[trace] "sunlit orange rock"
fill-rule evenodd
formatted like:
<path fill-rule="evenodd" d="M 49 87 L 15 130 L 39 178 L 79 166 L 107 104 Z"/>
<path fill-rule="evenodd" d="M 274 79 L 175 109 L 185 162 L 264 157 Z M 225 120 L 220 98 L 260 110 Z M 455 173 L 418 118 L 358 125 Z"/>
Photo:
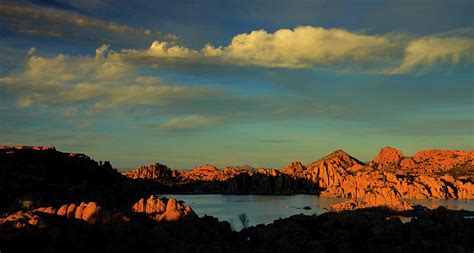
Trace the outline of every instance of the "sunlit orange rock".
<path fill-rule="evenodd" d="M 68 205 L 62 205 L 58 210 L 56 214 L 62 216 L 66 216 L 68 207 Z"/>
<path fill-rule="evenodd" d="M 281 170 L 263 168 L 255 170 L 241 167 L 228 167 L 221 169 L 208 165 L 197 167 L 191 170 L 172 171 L 171 175 L 175 183 L 182 184 L 197 182 L 216 182 L 216 190 L 212 184 L 206 184 L 203 190 L 197 188 L 198 192 L 206 192 L 210 188 L 211 192 L 220 191 L 218 182 L 231 182 L 227 188 L 228 192 L 241 194 L 252 192 L 257 194 L 292 193 L 291 189 L 297 188 L 300 183 L 292 183 L 296 180 L 304 180 L 303 185 L 314 185 L 314 191 L 324 196 L 351 198 L 356 199 L 372 194 L 380 195 L 380 198 L 370 198 L 377 200 L 389 200 L 391 195 L 384 196 L 393 190 L 400 197 L 406 199 L 474 199 L 473 189 L 474 177 L 474 171 L 472 155 L 474 151 L 430 150 L 417 152 L 414 157 L 404 157 L 402 151 L 389 147 L 384 147 L 374 160 L 365 164 L 347 154 L 343 150 L 338 150 L 314 162 L 304 166 L 299 162 L 294 161 Z M 243 180 L 232 182 L 232 178 L 244 174 Z M 143 209 L 147 201 L 143 200 Z M 370 204 L 370 199 L 365 202 Z"/>
<path fill-rule="evenodd" d="M 73 219 L 75 215 L 76 207 L 77 206 L 73 203 L 68 205 L 66 213 L 66 217 L 69 219 Z"/>
<path fill-rule="evenodd" d="M 146 200 L 143 198 L 141 199 L 132 206 L 132 211 L 135 212 L 140 212 L 150 214 L 157 213 L 161 213 L 165 211 L 166 209 L 166 205 L 164 200 L 153 195 L 152 195 L 147 199 Z"/>
<path fill-rule="evenodd" d="M 395 149 L 391 147 L 386 147 L 381 149 L 371 165 L 376 168 L 381 168 L 398 167 L 400 162 L 401 161 L 403 157 L 403 153 L 399 150 Z"/>
<path fill-rule="evenodd" d="M 52 215 L 62 216 L 68 219 L 78 219 L 83 220 L 89 224 L 104 223 L 110 222 L 111 218 L 110 211 L 104 210 L 97 203 L 93 202 L 87 203 L 83 202 L 77 206 L 75 204 L 63 205 L 57 210 L 53 207 L 41 207 L 34 210 L 26 212 L 20 211 L 9 215 L 5 218 L 0 220 L 0 224 L 9 223 L 15 222 L 14 227 L 23 228 L 29 226 L 42 227 L 46 227 L 46 225 L 38 214 L 42 213 Z"/>
<path fill-rule="evenodd" d="M 400 166 L 403 170 L 407 170 L 414 169 L 416 167 L 416 163 L 414 162 L 413 158 L 409 157 L 404 157 L 400 162 Z"/>
<path fill-rule="evenodd" d="M 149 215 L 158 221 L 175 221 L 180 219 L 186 216 L 196 216 L 193 210 L 188 206 L 184 207 L 181 203 L 172 198 L 167 199 L 165 198 L 160 198 L 152 195 L 147 199 L 142 198 L 136 203 L 131 208 L 133 212 L 144 213 Z"/>
<path fill-rule="evenodd" d="M 333 205 L 329 207 L 330 210 L 337 211 L 353 210 L 363 208 L 380 207 L 384 207 L 388 208 L 392 210 L 401 211 L 412 210 L 413 208 L 411 205 L 401 199 L 398 193 L 392 189 L 388 188 L 381 188 L 371 192 L 365 193 L 362 197 L 344 202 L 340 204 Z"/>
<path fill-rule="evenodd" d="M 159 180 L 168 180 L 172 178 L 173 177 L 171 169 L 166 166 L 159 163 L 157 163 L 150 165 L 141 167 L 137 169 L 121 173 L 124 175 L 134 179 L 138 179 Z"/>
<path fill-rule="evenodd" d="M 47 226 L 43 223 L 40 217 L 36 215 L 32 212 L 28 212 L 18 211 L 18 212 L 10 214 L 3 218 L 0 218 L 0 225 L 5 224 L 5 225 L 9 225 L 15 228 L 25 228 L 29 226 L 34 226 L 39 228 L 43 228 Z"/>
<path fill-rule="evenodd" d="M 82 202 L 81 202 L 79 206 L 76 208 L 74 216 L 75 219 L 82 219 L 83 211 L 86 208 L 87 204 L 88 203 Z"/>
<path fill-rule="evenodd" d="M 329 189 L 334 186 L 338 186 L 344 179 L 348 175 L 351 168 L 355 166 L 359 167 L 364 164 L 352 157 L 345 152 L 341 150 L 336 150 L 336 151 L 325 157 L 313 163 L 306 165 L 306 169 L 305 172 L 306 178 L 316 183 L 319 188 L 323 190 Z"/>
<path fill-rule="evenodd" d="M 304 172 L 306 168 L 305 167 L 301 162 L 297 161 L 292 161 L 289 165 L 281 170 L 282 173 L 289 174 L 299 174 Z"/>
<path fill-rule="evenodd" d="M 94 202 L 89 202 L 82 212 L 82 219 L 89 223 L 90 224 L 94 224 L 101 220 L 102 217 L 101 216 L 102 208 L 99 206 Z"/>
<path fill-rule="evenodd" d="M 423 172 L 437 172 L 450 170 L 459 167 L 464 167 L 468 168 L 472 170 L 474 169 L 474 151 L 466 151 L 444 150 L 426 150 L 415 153 L 413 159 Z"/>

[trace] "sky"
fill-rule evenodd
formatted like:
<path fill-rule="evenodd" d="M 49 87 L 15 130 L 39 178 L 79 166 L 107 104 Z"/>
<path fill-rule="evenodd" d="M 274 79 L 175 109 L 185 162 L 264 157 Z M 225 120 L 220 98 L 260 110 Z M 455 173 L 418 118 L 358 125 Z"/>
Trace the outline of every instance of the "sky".
<path fill-rule="evenodd" d="M 372 160 L 382 147 L 391 146 L 400 149 L 408 156 L 425 149 L 473 150 L 474 143 L 474 0 L 433 0 L 289 1 L 203 0 L 199 1 L 91 0 L 0 1 L 0 143 L 4 145 L 38 145 L 55 146 L 58 150 L 86 154 L 97 160 L 109 160 L 116 168 L 125 169 L 160 162 L 174 169 L 188 169 L 205 164 L 282 168 L 294 160 L 310 163 L 340 148 L 362 161 Z"/>

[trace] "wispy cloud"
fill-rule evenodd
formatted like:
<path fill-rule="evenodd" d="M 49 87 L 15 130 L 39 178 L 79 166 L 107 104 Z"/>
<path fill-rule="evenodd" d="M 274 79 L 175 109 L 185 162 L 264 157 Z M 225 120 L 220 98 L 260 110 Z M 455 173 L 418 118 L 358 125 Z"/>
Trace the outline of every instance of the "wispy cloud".
<path fill-rule="evenodd" d="M 31 35 L 37 35 L 49 37 L 80 39 L 107 41 L 114 41 L 118 38 L 132 38 L 140 40 L 152 40 L 156 39 L 167 40 L 172 40 L 177 39 L 177 36 L 172 34 L 163 34 L 158 31 L 144 28 L 137 28 L 115 22 L 108 21 L 82 15 L 67 11 L 34 5 L 20 5 L 5 3 L 0 3 L 0 19 L 14 31 Z"/>
<path fill-rule="evenodd" d="M 429 68 L 438 63 L 445 63 L 452 66 L 464 62 L 468 64 L 474 63 L 474 39 L 459 37 L 449 37 L 447 38 L 431 36 L 412 41 L 406 46 L 404 58 L 400 65 L 388 73 L 395 74 L 402 74 L 410 72 L 417 67 L 424 68 Z"/>
<path fill-rule="evenodd" d="M 216 126 L 223 125 L 229 122 L 227 118 L 209 115 L 205 115 L 191 114 L 192 115 L 176 116 L 170 119 L 167 119 L 157 124 L 146 124 L 148 123 L 141 124 L 137 124 L 136 127 L 160 132 L 182 132 L 195 131 L 199 130 L 214 129 Z"/>

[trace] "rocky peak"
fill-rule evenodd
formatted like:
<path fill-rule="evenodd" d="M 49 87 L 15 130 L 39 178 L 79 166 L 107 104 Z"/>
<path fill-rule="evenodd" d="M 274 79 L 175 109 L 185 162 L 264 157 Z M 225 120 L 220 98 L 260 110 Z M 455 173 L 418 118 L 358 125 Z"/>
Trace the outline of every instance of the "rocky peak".
<path fill-rule="evenodd" d="M 218 172 L 219 170 L 218 168 L 212 165 L 204 165 L 202 166 L 196 167 L 192 169 L 192 171 L 197 172 Z"/>
<path fill-rule="evenodd" d="M 297 161 L 292 161 L 290 164 L 281 170 L 282 173 L 289 174 L 302 173 L 306 168 L 303 166 L 301 162 Z"/>
<path fill-rule="evenodd" d="M 376 157 L 373 162 L 373 167 L 377 168 L 381 168 L 398 167 L 400 163 L 400 162 L 403 158 L 403 154 L 401 151 L 391 147 L 385 147 L 381 149 Z"/>
<path fill-rule="evenodd" d="M 363 163 L 348 154 L 344 151 L 340 149 L 338 149 L 330 154 L 306 166 L 307 168 L 311 168 L 318 167 L 323 164 L 331 164 L 333 168 L 334 167 L 338 167 L 345 170 L 356 165 L 363 165 Z"/>
<path fill-rule="evenodd" d="M 172 170 L 165 165 L 159 163 L 155 163 L 155 164 L 140 167 L 140 168 L 122 173 L 124 175 L 131 178 L 137 179 L 137 178 L 141 179 L 156 180 L 164 180 L 162 179 L 168 180 L 172 178 L 173 177 L 172 172 Z"/>

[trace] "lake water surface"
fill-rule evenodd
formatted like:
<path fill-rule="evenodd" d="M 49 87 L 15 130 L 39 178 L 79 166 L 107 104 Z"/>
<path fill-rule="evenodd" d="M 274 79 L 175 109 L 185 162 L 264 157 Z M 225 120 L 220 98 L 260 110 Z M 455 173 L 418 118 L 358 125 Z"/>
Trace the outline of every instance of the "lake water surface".
<path fill-rule="evenodd" d="M 166 197 L 170 197 L 181 200 L 190 205 L 193 210 L 200 216 L 209 215 L 216 217 L 221 221 L 226 220 L 232 225 L 234 229 L 241 229 L 241 224 L 238 218 L 239 214 L 244 213 L 248 216 L 250 226 L 261 224 L 268 224 L 279 218 L 286 218 L 293 215 L 302 213 L 307 215 L 311 215 L 315 213 L 320 214 L 328 210 L 323 209 L 331 205 L 344 202 L 345 199 L 321 197 L 314 195 L 269 196 L 267 195 L 230 195 L 206 194 L 204 195 L 163 195 Z M 305 207 L 310 207 L 310 210 L 302 209 Z"/>
<path fill-rule="evenodd" d="M 202 195 L 164 195 L 164 197 L 170 197 L 183 201 L 191 206 L 198 216 L 210 215 L 216 217 L 222 221 L 227 221 L 232 225 L 234 229 L 241 230 L 241 224 L 238 218 L 239 214 L 244 213 L 248 216 L 250 226 L 261 224 L 268 224 L 279 218 L 286 218 L 290 216 L 302 213 L 306 215 L 319 214 L 326 212 L 325 208 L 331 205 L 344 202 L 346 199 L 322 197 L 314 195 L 267 196 L 265 195 L 231 195 L 206 194 Z M 419 203 L 428 206 L 437 206 L 442 205 L 448 208 L 457 210 L 461 209 L 474 211 L 474 201 L 456 200 L 447 200 L 443 201 L 435 200 L 426 200 L 422 201 L 411 201 L 411 203 Z M 310 211 L 302 208 L 307 206 L 310 207 Z"/>

